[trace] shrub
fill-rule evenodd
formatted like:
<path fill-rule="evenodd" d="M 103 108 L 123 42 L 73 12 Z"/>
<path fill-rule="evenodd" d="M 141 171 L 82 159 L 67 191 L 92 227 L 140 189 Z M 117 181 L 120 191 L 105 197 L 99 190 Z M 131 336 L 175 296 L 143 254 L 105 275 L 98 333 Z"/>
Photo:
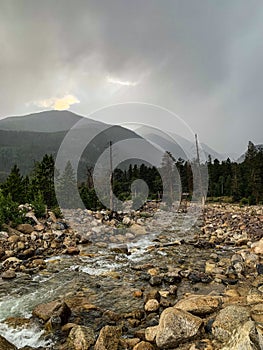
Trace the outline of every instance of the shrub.
<path fill-rule="evenodd" d="M 249 200 L 248 199 L 244 197 L 244 199 L 243 197 L 240 201 L 240 206 L 248 205 L 249 204 Z"/>
<path fill-rule="evenodd" d="M 55 206 L 57 207 L 52 207 L 51 210 L 54 214 L 56 217 L 57 218 L 63 218 L 63 215 L 59 206 Z"/>

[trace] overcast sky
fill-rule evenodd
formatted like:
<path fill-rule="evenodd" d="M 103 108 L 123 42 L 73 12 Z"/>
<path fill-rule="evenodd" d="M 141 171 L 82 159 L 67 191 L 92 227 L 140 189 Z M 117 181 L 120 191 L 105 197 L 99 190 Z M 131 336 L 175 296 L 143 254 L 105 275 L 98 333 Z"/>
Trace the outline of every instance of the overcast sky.
<path fill-rule="evenodd" d="M 220 152 L 242 152 L 250 139 L 256 143 L 263 143 L 263 0 L 169 0 L 97 0 L 91 1 L 69 0 L 0 0 L 0 117 L 23 114 L 50 109 L 69 109 L 83 115 L 110 104 L 134 101 L 156 104 L 169 109 L 180 116 L 199 136 L 200 140 Z"/>

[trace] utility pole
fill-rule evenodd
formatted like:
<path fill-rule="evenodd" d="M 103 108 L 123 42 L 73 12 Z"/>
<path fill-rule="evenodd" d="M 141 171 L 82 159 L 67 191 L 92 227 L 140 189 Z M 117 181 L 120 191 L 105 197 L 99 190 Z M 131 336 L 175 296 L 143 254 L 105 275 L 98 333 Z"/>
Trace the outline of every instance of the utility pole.
<path fill-rule="evenodd" d="M 200 184 L 200 188 L 202 200 L 202 204 L 204 207 L 205 203 L 205 196 L 203 190 L 201 174 L 200 165 L 201 167 L 200 162 L 200 155 L 199 153 L 198 138 L 196 133 L 195 135 L 196 148 L 197 158 L 198 172 Z"/>
<path fill-rule="evenodd" d="M 109 153 L 110 169 L 110 199 L 109 197 L 110 201 L 110 211 L 113 211 L 113 172 L 112 155 L 112 141 L 110 141 L 109 144 L 109 151 L 110 155 Z"/>

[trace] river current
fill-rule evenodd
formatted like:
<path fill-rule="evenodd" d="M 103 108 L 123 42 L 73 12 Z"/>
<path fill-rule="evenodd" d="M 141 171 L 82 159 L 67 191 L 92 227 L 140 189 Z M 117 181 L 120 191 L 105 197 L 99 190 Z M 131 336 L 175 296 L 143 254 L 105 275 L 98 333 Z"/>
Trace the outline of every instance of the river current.
<path fill-rule="evenodd" d="M 192 239 L 194 232 L 199 229 L 200 221 L 187 234 L 178 230 L 179 224 L 182 219 L 182 214 L 172 214 L 173 218 L 168 221 L 163 218 L 159 218 L 157 227 L 155 221 L 150 219 L 147 228 L 150 233 L 134 242 L 127 242 L 128 254 L 123 254 L 112 249 L 112 245 L 102 248 L 95 244 L 83 245 L 79 256 L 56 256 L 46 259 L 47 268 L 36 275 L 18 274 L 17 278 L 9 281 L 0 280 L 0 334 L 19 348 L 26 346 L 52 348 L 52 341 L 46 336 L 41 328 L 29 322 L 28 326 L 15 328 L 4 321 L 13 317 L 30 318 L 32 310 L 36 305 L 67 296 L 74 295 L 84 290 L 91 304 L 94 304 L 105 310 L 111 310 L 115 312 L 128 312 L 143 307 L 143 300 L 136 298 L 132 298 L 132 291 L 145 287 L 145 282 L 138 270 L 138 266 L 146 264 L 163 269 L 180 263 L 180 267 L 185 261 L 185 269 L 191 266 L 191 261 L 193 254 L 193 246 L 185 244 Z M 196 263 L 196 255 L 200 254 L 199 262 L 200 266 L 205 263 L 205 257 L 201 251 L 195 251 L 195 265 Z M 176 241 L 179 243 L 171 247 L 164 244 Z M 90 318 L 87 322 L 92 323 L 92 312 Z M 181 292 L 188 288 L 185 284 Z M 184 240 L 184 244 L 179 244 L 180 240 Z"/>

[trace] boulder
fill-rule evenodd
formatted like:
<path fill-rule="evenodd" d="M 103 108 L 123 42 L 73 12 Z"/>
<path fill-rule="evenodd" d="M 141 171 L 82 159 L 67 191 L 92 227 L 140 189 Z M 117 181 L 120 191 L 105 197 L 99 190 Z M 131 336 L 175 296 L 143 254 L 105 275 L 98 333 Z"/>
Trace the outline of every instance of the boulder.
<path fill-rule="evenodd" d="M 17 250 L 20 251 L 24 249 L 25 249 L 25 245 L 24 242 L 19 241 L 17 244 Z"/>
<path fill-rule="evenodd" d="M 156 336 L 156 343 L 159 348 L 164 349 L 171 349 L 176 347 L 182 342 L 195 337 L 198 333 L 203 323 L 202 319 L 182 310 L 170 307 L 164 310 L 161 315 L 159 324 Z"/>
<path fill-rule="evenodd" d="M 94 350 L 117 350 L 121 334 L 122 334 L 121 328 L 113 326 L 109 326 L 107 325 L 101 329 L 99 336 L 94 347 Z"/>
<path fill-rule="evenodd" d="M 180 300 L 175 306 L 177 308 L 182 310 L 187 311 L 195 315 L 199 315 L 200 316 L 212 313 L 219 309 L 221 302 L 221 298 L 216 296 L 211 296 L 199 295 L 197 296 L 191 296 L 185 299 Z"/>
<path fill-rule="evenodd" d="M 146 341 L 153 342 L 155 341 L 156 336 L 158 328 L 158 326 L 154 326 L 146 328 L 145 333 L 145 337 Z"/>
<path fill-rule="evenodd" d="M 141 341 L 139 338 L 128 338 L 124 339 L 121 339 L 120 342 L 120 348 L 123 349 L 121 348 L 127 349 L 131 349 Z"/>
<path fill-rule="evenodd" d="M 154 350 L 154 349 L 153 345 L 148 342 L 142 341 L 141 342 L 134 346 L 133 349 L 134 350 Z"/>
<path fill-rule="evenodd" d="M 17 230 L 25 234 L 31 234 L 34 230 L 33 226 L 29 224 L 21 224 L 17 226 Z"/>
<path fill-rule="evenodd" d="M 80 253 L 80 249 L 79 248 L 74 246 L 69 246 L 71 247 L 67 247 L 66 252 L 66 254 L 73 255 L 78 255 Z"/>
<path fill-rule="evenodd" d="M 131 223 L 131 219 L 127 216 L 123 218 L 122 223 L 125 225 L 129 225 Z"/>
<path fill-rule="evenodd" d="M 257 332 L 254 321 L 247 321 L 239 328 L 233 334 L 227 344 L 227 345 L 222 348 L 222 350 L 238 350 L 242 349 L 249 350 L 261 349 Z"/>
<path fill-rule="evenodd" d="M 57 219 L 55 215 L 52 211 L 49 211 L 48 214 L 48 220 L 54 223 L 56 223 Z"/>
<path fill-rule="evenodd" d="M 145 311 L 150 312 L 154 312 L 158 310 L 159 308 L 159 302 L 155 299 L 150 299 L 146 302 L 145 307 Z"/>
<path fill-rule="evenodd" d="M 263 325 L 263 305 L 262 303 L 260 304 L 254 305 L 251 310 L 251 317 L 255 322 Z"/>
<path fill-rule="evenodd" d="M 4 260 L 3 264 L 4 266 L 10 264 L 10 263 L 13 264 L 18 264 L 22 262 L 23 261 L 15 257 L 11 257 L 7 258 L 6 260 Z"/>
<path fill-rule="evenodd" d="M 46 266 L 46 264 L 45 260 L 41 258 L 36 258 L 38 259 L 34 259 L 32 262 L 33 267 L 41 267 L 39 268 L 44 267 Z"/>
<path fill-rule="evenodd" d="M 95 336 L 94 332 L 91 328 L 83 326 L 77 326 L 73 327 L 70 332 L 68 337 L 68 341 L 69 345 L 73 347 L 74 350 L 87 350 L 91 348 L 91 347 L 95 342 Z"/>
<path fill-rule="evenodd" d="M 17 243 L 19 240 L 20 239 L 18 235 L 15 234 L 11 235 L 8 239 L 8 243 L 9 241 L 12 245 L 12 243 Z"/>
<path fill-rule="evenodd" d="M 151 275 L 149 282 L 151 286 L 158 286 L 162 284 L 163 280 L 163 276 L 161 275 L 153 275 L 152 277 Z"/>
<path fill-rule="evenodd" d="M 85 310 L 85 311 L 96 310 L 99 308 L 93 304 L 90 303 L 90 299 L 87 296 L 83 295 L 70 295 L 65 298 L 65 301 L 68 306 L 73 313 L 79 313 Z"/>
<path fill-rule="evenodd" d="M 234 305 L 230 305 L 220 311 L 216 317 L 212 327 L 212 332 L 215 337 L 216 338 L 223 343 L 228 341 L 233 333 L 234 333 L 236 329 L 240 328 L 243 324 L 249 320 L 250 316 L 250 309 L 244 306 Z"/>
<path fill-rule="evenodd" d="M 133 296 L 137 298 L 141 298 L 143 296 L 143 292 L 141 290 L 137 290 L 133 292 Z"/>
<path fill-rule="evenodd" d="M 57 316 L 60 317 L 62 325 L 67 323 L 67 321 L 71 313 L 71 311 L 69 307 L 68 307 L 66 303 L 60 300 L 56 300 L 45 304 L 41 304 L 35 307 L 32 312 L 33 316 L 35 316 L 41 319 L 46 322 L 47 321 L 53 316 Z"/>
<path fill-rule="evenodd" d="M 260 238 L 262 239 L 256 242 L 251 245 L 252 250 L 255 254 L 262 255 L 263 253 L 263 238 Z"/>
<path fill-rule="evenodd" d="M 9 269 L 9 270 L 3 272 L 1 276 L 3 280 L 4 279 L 9 280 L 15 278 L 16 276 L 16 274 L 14 270 Z"/>
<path fill-rule="evenodd" d="M 34 226 L 34 230 L 38 232 L 43 231 L 45 228 L 43 224 L 40 223 Z"/>
<path fill-rule="evenodd" d="M 32 248 L 29 248 L 25 250 L 18 255 L 19 257 L 23 259 L 27 259 L 33 256 L 34 256 L 35 252 L 36 251 Z"/>
<path fill-rule="evenodd" d="M 48 321 L 46 322 L 45 326 L 45 330 L 48 332 L 53 333 L 61 328 L 61 319 L 60 317 L 56 315 L 52 315 Z"/>
<path fill-rule="evenodd" d="M 146 229 L 142 226 L 138 224 L 134 224 L 130 226 L 129 231 L 135 235 L 137 236 L 138 234 L 138 236 L 145 235 L 146 233 Z"/>
<path fill-rule="evenodd" d="M 213 262 L 211 262 L 207 261 L 205 267 L 205 273 L 209 274 L 214 273 L 216 268 L 216 264 Z"/>
<path fill-rule="evenodd" d="M 256 288 L 251 288 L 248 293 L 247 298 L 247 303 L 251 305 L 254 304 L 263 303 L 263 293 L 259 290 Z"/>
<path fill-rule="evenodd" d="M 258 337 L 259 347 L 261 349 L 263 349 L 263 331 L 262 327 L 256 327 Z"/>
<path fill-rule="evenodd" d="M 111 250 L 112 251 L 118 254 L 122 254 L 129 255 L 129 250 L 127 245 L 118 245 L 120 246 L 112 247 Z"/>

